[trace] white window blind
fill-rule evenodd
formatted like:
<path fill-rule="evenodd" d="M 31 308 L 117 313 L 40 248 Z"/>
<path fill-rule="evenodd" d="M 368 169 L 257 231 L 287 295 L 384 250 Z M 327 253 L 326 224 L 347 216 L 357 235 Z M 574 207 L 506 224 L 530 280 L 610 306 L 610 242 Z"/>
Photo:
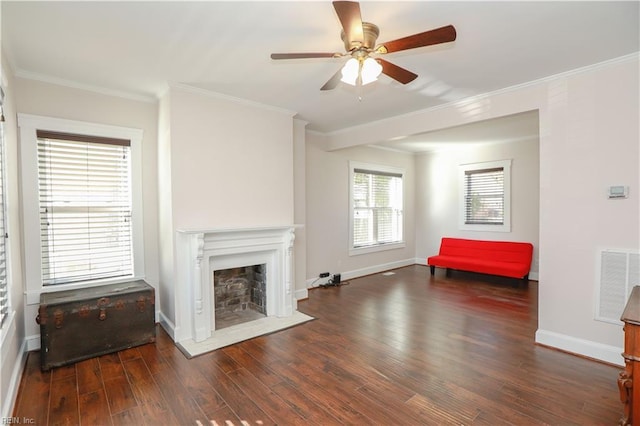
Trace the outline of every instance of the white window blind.
<path fill-rule="evenodd" d="M 130 141 L 126 140 L 38 131 L 38 173 L 41 235 L 42 277 L 44 285 L 51 285 L 133 275 L 133 261 L 131 215 L 132 211 Z"/>
<path fill-rule="evenodd" d="M 496 168 L 469 170 L 465 171 L 465 192 L 464 196 L 465 204 L 464 210 L 465 224 L 504 225 L 504 210 L 505 202 L 504 179 L 504 167 L 498 167 Z"/>
<path fill-rule="evenodd" d="M 352 192 L 353 218 L 353 248 L 358 248 L 400 242 L 403 238 L 403 177 L 400 173 L 361 169 L 355 168 L 353 172 Z"/>
<path fill-rule="evenodd" d="M 8 237 L 6 227 L 6 216 L 5 209 L 6 205 L 5 198 L 6 194 L 5 187 L 5 168 L 4 135 L 4 119 L 0 120 L 0 328 L 8 316 L 9 306 L 9 300 L 7 274 L 7 258 L 6 241 Z M 1 110 L 3 96 L 0 92 L 0 115 L 2 115 Z"/>

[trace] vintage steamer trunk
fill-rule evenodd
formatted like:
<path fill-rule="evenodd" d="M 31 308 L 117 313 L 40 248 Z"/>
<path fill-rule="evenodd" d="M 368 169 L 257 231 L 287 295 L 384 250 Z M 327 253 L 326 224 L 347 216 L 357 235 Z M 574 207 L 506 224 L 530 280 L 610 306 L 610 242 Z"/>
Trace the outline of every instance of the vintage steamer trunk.
<path fill-rule="evenodd" d="M 155 342 L 155 293 L 153 287 L 141 280 L 89 288 L 48 293 L 41 294 L 39 312 L 36 321 L 40 324 L 41 340 L 41 366 L 42 370 L 69 364 L 82 360 L 148 343 Z"/>

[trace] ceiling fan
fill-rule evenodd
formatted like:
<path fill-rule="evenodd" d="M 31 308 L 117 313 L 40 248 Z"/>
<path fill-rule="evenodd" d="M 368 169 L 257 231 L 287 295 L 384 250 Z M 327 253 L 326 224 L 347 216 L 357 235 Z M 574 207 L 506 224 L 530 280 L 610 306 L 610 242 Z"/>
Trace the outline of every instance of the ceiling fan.
<path fill-rule="evenodd" d="M 354 85 L 364 85 L 376 80 L 381 72 L 403 84 L 407 84 L 417 78 L 417 74 L 378 57 L 380 55 L 426 46 L 450 42 L 456 40 L 456 29 L 450 25 L 416 34 L 377 45 L 376 41 L 379 34 L 379 28 L 374 24 L 361 21 L 360 3 L 351 1 L 333 1 L 333 5 L 342 26 L 341 37 L 346 48 L 346 53 L 274 53 L 270 55 L 273 60 L 312 58 L 332 58 L 351 57 L 347 62 L 320 90 L 330 90 L 335 88 L 340 81 Z"/>

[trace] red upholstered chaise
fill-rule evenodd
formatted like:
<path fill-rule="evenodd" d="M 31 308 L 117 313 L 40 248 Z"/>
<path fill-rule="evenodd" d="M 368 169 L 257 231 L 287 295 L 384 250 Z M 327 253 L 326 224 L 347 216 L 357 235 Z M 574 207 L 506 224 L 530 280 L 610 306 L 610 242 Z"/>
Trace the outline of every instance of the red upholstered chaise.
<path fill-rule="evenodd" d="M 532 261 L 533 245 L 525 242 L 489 241 L 442 237 L 439 254 L 427 258 L 427 263 L 430 267 L 431 275 L 434 275 L 435 267 L 451 269 L 517 278 L 527 281 Z"/>

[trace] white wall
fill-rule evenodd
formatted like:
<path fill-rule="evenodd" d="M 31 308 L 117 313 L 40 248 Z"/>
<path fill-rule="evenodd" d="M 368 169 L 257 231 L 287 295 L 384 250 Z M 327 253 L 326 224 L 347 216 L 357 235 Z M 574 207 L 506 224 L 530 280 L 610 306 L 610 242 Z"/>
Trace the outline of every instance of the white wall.
<path fill-rule="evenodd" d="M 595 291 L 598 278 L 596 273 L 598 250 L 609 247 L 636 249 L 640 248 L 639 197 L 640 192 L 639 161 L 639 55 L 635 54 L 605 63 L 445 106 L 370 124 L 328 135 L 325 142 L 328 149 L 337 149 L 361 145 L 404 135 L 409 135 L 527 111 L 539 110 L 540 121 L 539 326 L 535 341 L 587 356 L 621 364 L 622 330 L 621 326 L 594 320 Z M 606 199 L 607 186 L 620 184 L 630 186 L 629 199 L 612 201 Z"/>
<path fill-rule="evenodd" d="M 415 257 L 414 204 L 414 158 L 411 154 L 369 147 L 357 147 L 332 151 L 325 150 L 323 137 L 313 133 L 307 133 L 307 173 L 306 177 L 307 217 L 306 229 L 307 247 L 307 280 L 310 284 L 321 272 L 340 273 L 347 279 L 413 263 Z M 368 163 L 403 168 L 406 172 L 403 183 L 404 193 L 404 235 L 406 248 L 349 256 L 349 164 L 350 160 Z"/>
<path fill-rule="evenodd" d="M 145 280 L 157 289 L 159 278 L 158 248 L 157 169 L 157 103 L 132 100 L 31 80 L 15 78 L 14 91 L 17 112 L 22 113 L 103 124 L 142 129 L 143 133 L 142 149 L 143 153 L 143 205 L 145 261 Z M 30 344 L 27 349 L 31 350 L 39 347 L 39 330 L 34 320 L 37 310 L 37 304 L 26 306 L 24 318 L 26 337 Z"/>
<path fill-rule="evenodd" d="M 173 206 L 173 223 L 175 228 L 223 228 L 249 226 L 289 225 L 293 223 L 293 128 L 292 113 L 236 102 L 209 94 L 183 89 L 171 88 L 171 171 Z"/>
<path fill-rule="evenodd" d="M 157 183 L 158 187 L 158 233 L 159 255 L 159 295 L 161 310 L 159 321 L 170 331 L 175 327 L 174 322 L 174 293 L 173 289 L 174 283 L 173 275 L 174 267 L 174 245 L 173 222 L 171 171 L 170 97 L 170 93 L 166 92 L 159 102 L 158 125 L 158 169 Z"/>
<path fill-rule="evenodd" d="M 163 213 L 160 232 L 163 236 L 161 251 L 163 263 L 160 287 L 163 295 L 162 317 L 163 325 L 170 330 L 181 326 L 175 312 L 176 292 L 181 290 L 182 283 L 176 281 L 174 268 L 175 256 L 174 242 L 176 229 L 211 229 L 290 225 L 294 224 L 294 134 L 293 113 L 279 109 L 267 107 L 181 86 L 172 86 L 160 102 L 160 115 L 161 141 L 159 179 L 161 198 Z"/>
<path fill-rule="evenodd" d="M 294 274 L 296 287 L 295 294 L 297 301 L 308 297 L 306 285 L 306 265 L 307 249 L 306 228 L 304 225 L 306 221 L 306 134 L 305 127 L 307 122 L 295 118 L 293 132 L 294 154 L 294 218 L 295 224 L 304 226 L 298 227 L 295 232 L 294 251 L 294 257 L 295 267 Z"/>
<path fill-rule="evenodd" d="M 438 254 L 441 237 L 453 237 L 492 240 L 521 241 L 533 243 L 534 247 L 534 259 L 532 265 L 530 278 L 537 279 L 537 264 L 539 240 L 539 142 L 537 138 L 507 143 L 500 143 L 470 146 L 463 148 L 444 150 L 416 156 L 416 256 L 422 263 L 426 263 L 426 257 Z M 511 232 L 497 232 L 467 231 L 459 229 L 460 203 L 459 173 L 458 165 L 501 160 L 511 159 Z M 469 140 L 473 140 L 473 134 L 469 134 Z M 538 119 L 536 113 L 532 119 Z"/>
<path fill-rule="evenodd" d="M 640 188 L 639 79 L 638 55 L 634 58 L 596 70 L 562 78 L 545 85 L 545 108 L 541 110 L 541 207 L 540 294 L 538 341 L 581 352 L 597 358 L 621 362 L 622 330 L 619 326 L 593 320 L 596 290 L 598 253 L 601 248 L 639 249 L 640 245 Z M 624 200 L 607 200 L 607 188 L 612 185 L 629 185 L 629 198 Z M 595 347 L 590 342 L 602 344 Z"/>

